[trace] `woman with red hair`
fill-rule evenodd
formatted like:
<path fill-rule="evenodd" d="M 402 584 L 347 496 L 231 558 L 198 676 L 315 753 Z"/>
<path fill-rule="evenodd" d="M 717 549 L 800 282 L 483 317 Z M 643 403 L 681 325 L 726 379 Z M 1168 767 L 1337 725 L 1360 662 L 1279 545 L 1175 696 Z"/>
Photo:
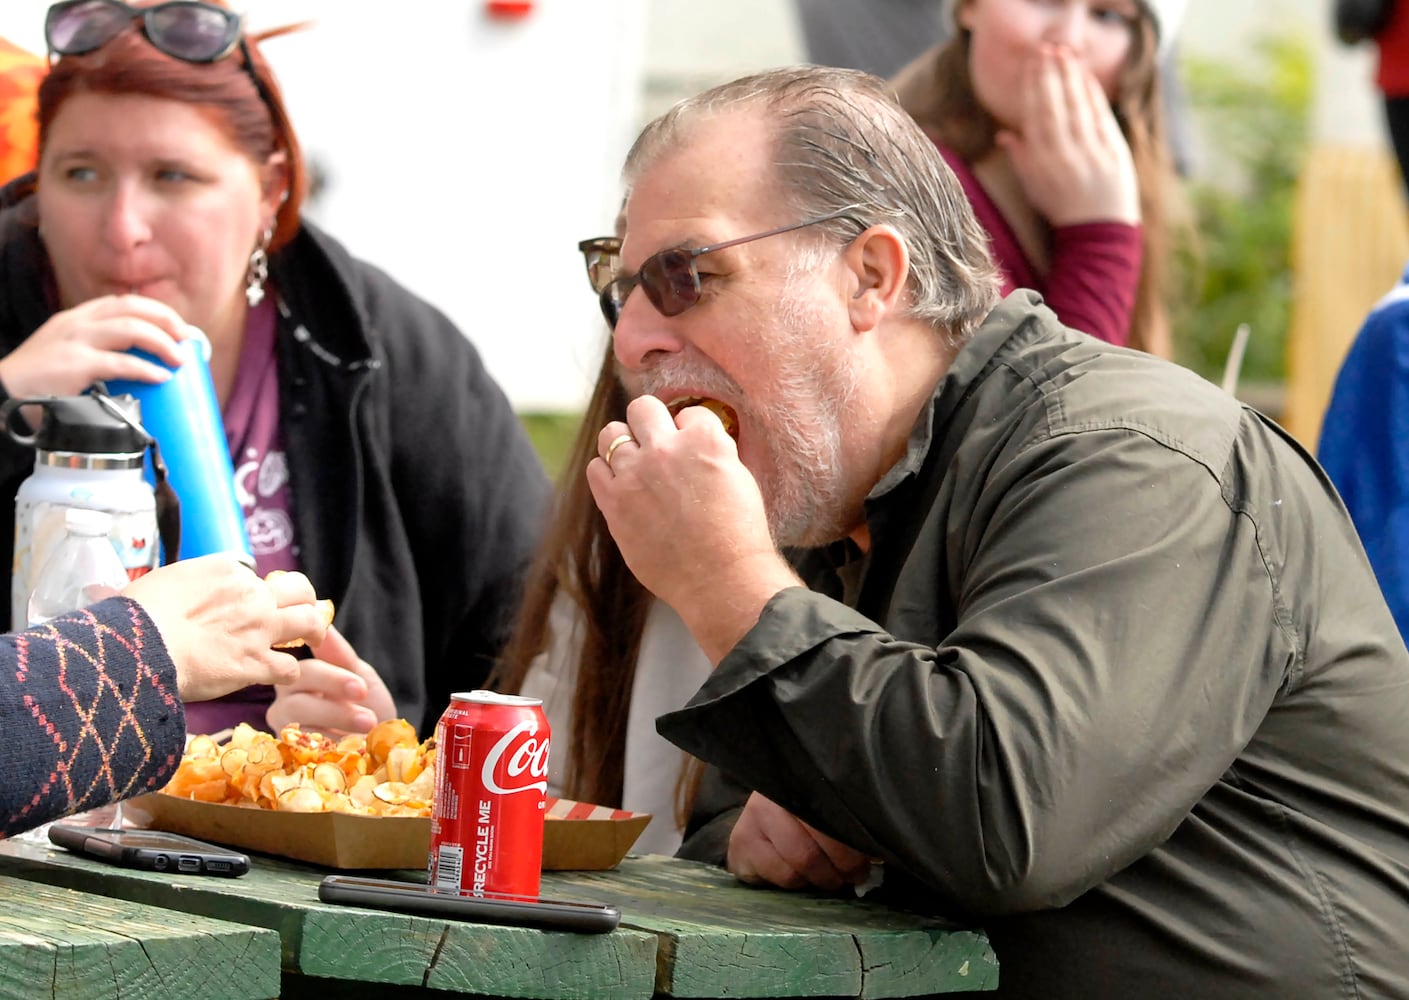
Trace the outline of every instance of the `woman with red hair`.
<path fill-rule="evenodd" d="M 38 93 L 39 169 L 0 191 L 0 382 L 11 397 L 78 394 L 100 379 L 164 380 L 168 372 L 128 352 L 135 348 L 177 365 L 176 343 L 199 328 L 213 345 L 210 364 L 258 571 L 301 570 L 337 605 L 339 626 L 314 651 L 293 688 L 257 688 L 187 710 L 190 731 L 215 731 L 242 721 L 276 730 L 289 721 L 325 731 L 365 731 L 378 721 L 401 714 L 427 733 L 454 690 L 477 686 L 500 647 L 517 600 L 518 582 L 537 536 L 547 479 L 513 411 L 466 338 L 443 315 L 300 217 L 306 176 L 300 147 L 259 42 L 288 28 L 253 36 L 225 5 L 213 2 L 122 3 L 117 0 L 64 0 L 48 9 L 45 34 L 53 64 Z M 33 452 L 0 441 L 0 494 L 10 498 L 33 464 Z"/>

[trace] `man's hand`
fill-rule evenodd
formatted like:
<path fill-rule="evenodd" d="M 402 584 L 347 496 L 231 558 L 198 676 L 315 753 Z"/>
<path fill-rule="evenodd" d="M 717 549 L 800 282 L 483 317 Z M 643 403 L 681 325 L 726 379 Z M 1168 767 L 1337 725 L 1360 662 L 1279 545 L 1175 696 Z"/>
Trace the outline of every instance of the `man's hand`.
<path fill-rule="evenodd" d="M 397 717 L 396 706 L 385 684 L 372 666 L 358 656 L 346 639 L 335 628 L 329 627 L 325 639 L 312 647 L 313 658 L 301 661 L 301 675 L 292 684 L 276 688 L 276 695 L 265 716 L 270 731 L 277 733 L 287 724 L 296 723 L 305 729 L 336 736 L 352 733 L 365 733 L 378 723 Z"/>
<path fill-rule="evenodd" d="M 206 701 L 254 684 L 288 684 L 299 677 L 299 663 L 290 655 L 271 648 L 273 644 L 301 638 L 310 642 L 322 642 L 326 627 L 315 603 L 315 589 L 302 573 L 289 573 L 269 583 L 229 556 L 215 555 L 180 561 L 160 568 L 130 583 L 122 593 L 142 605 L 154 622 L 176 667 L 178 690 L 185 701 Z"/>
<path fill-rule="evenodd" d="M 1006 152 L 1030 204 L 1053 227 L 1096 221 L 1110 221 L 1138 224 L 1141 220 L 1138 182 L 1131 153 L 1109 101 L 1095 77 L 1070 52 L 1062 48 L 1048 48 L 1030 61 L 1023 79 L 1024 108 L 1019 132 L 1000 131 L 995 142 Z"/>
<path fill-rule="evenodd" d="M 782 589 L 800 584 L 774 545 L 758 484 L 738 457 L 737 447 L 715 415 L 703 407 L 689 407 L 673 418 L 662 401 L 652 396 L 642 396 L 629 403 L 626 422 L 612 421 L 599 434 L 599 455 L 586 469 L 589 486 L 628 567 L 646 588 L 679 612 L 707 655 L 715 663 L 754 625 L 768 599 Z M 612 448 L 611 463 L 604 459 Z"/>
<path fill-rule="evenodd" d="M 748 799 L 730 836 L 726 867 L 741 880 L 750 883 L 764 883 L 790 889 L 816 888 L 829 891 L 863 882 L 871 870 L 867 856 L 811 827 L 762 795 L 754 792 Z"/>

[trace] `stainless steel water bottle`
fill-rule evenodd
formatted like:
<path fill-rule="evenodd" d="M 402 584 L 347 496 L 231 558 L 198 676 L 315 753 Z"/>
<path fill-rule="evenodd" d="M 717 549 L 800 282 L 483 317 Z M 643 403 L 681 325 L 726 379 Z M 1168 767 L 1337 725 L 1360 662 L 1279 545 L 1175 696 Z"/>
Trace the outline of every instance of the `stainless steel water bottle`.
<path fill-rule="evenodd" d="M 109 535 L 130 580 L 156 567 L 159 553 L 156 508 L 153 487 L 142 477 L 146 440 L 136 421 L 136 401 L 116 400 L 132 421 L 124 420 L 93 396 L 9 399 L 0 409 L 7 433 L 17 442 L 35 447 L 35 467 L 16 494 L 14 554 L 12 564 L 10 627 L 19 629 L 27 623 L 27 606 L 38 570 L 65 535 L 65 511 L 74 507 L 105 511 L 113 517 Z M 28 434 L 14 416 L 19 406 L 34 406 L 42 416 L 34 432 Z"/>

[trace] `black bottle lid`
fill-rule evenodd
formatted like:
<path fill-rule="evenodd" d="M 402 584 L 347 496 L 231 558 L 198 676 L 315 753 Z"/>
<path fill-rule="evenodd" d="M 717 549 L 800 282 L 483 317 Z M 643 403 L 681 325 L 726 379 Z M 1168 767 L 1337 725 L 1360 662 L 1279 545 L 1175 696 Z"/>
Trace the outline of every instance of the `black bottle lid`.
<path fill-rule="evenodd" d="M 33 446 L 41 451 L 98 454 L 137 454 L 144 450 L 146 443 L 140 430 L 123 420 L 91 395 L 7 400 L 0 412 L 4 416 L 8 433 L 17 442 Z M 44 415 L 39 427 L 31 434 L 23 433 L 16 409 L 24 404 L 42 407 Z M 139 402 L 131 396 L 112 398 L 134 421 L 139 419 Z"/>

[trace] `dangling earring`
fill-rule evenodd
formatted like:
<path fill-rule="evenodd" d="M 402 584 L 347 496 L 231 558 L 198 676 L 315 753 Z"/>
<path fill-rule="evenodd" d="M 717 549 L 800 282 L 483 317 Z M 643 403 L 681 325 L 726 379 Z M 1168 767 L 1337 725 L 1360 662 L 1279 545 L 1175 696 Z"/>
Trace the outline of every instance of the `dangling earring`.
<path fill-rule="evenodd" d="M 258 306 L 265 298 L 264 285 L 268 278 L 268 256 L 266 252 L 272 238 L 272 229 L 266 228 L 259 243 L 250 255 L 247 271 L 245 293 L 248 304 L 251 308 Z"/>

